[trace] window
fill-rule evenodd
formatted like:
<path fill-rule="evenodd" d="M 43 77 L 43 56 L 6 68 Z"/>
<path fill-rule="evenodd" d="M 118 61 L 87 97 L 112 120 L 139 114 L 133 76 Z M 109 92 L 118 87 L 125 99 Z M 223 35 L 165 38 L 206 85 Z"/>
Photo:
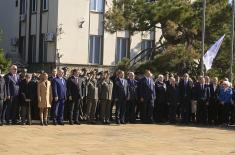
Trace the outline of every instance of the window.
<path fill-rule="evenodd" d="M 18 0 L 16 0 L 15 3 L 15 7 L 18 7 Z"/>
<path fill-rule="evenodd" d="M 115 59 L 116 63 L 117 63 L 123 59 L 121 58 L 127 57 L 127 54 L 129 50 L 129 45 L 128 43 L 129 39 L 127 38 L 122 38 L 118 37 L 117 39 L 116 46 L 116 55 Z"/>
<path fill-rule="evenodd" d="M 89 63 L 95 64 L 99 64 L 101 63 L 100 59 L 101 61 L 101 54 L 102 40 L 101 36 L 90 36 L 89 41 Z"/>
<path fill-rule="evenodd" d="M 43 62 L 47 62 L 47 54 L 48 46 L 48 42 L 44 40 L 43 43 Z"/>
<path fill-rule="evenodd" d="M 103 7 L 104 3 L 104 0 L 90 0 L 90 10 L 93 11 L 99 12 L 103 12 L 104 6 Z"/>
<path fill-rule="evenodd" d="M 21 0 L 20 3 L 20 13 L 21 15 L 26 13 L 26 0 Z"/>
<path fill-rule="evenodd" d="M 30 12 L 35 13 L 37 12 L 37 0 L 31 0 L 32 11 Z"/>
<path fill-rule="evenodd" d="M 144 52 L 141 56 L 141 58 L 144 58 L 141 60 L 148 60 L 150 57 L 149 53 L 150 55 L 149 50 L 146 49 L 151 49 L 153 46 L 153 41 L 151 40 L 142 40 L 141 47 L 141 51 L 146 50 L 146 52 Z"/>
<path fill-rule="evenodd" d="M 36 37 L 37 36 L 33 35 L 31 37 L 31 55 L 32 53 L 31 61 L 32 63 L 36 63 Z"/>
<path fill-rule="evenodd" d="M 26 37 L 25 36 L 21 36 L 20 39 L 20 46 L 19 44 L 20 47 L 19 52 L 23 59 L 24 57 L 25 59 L 26 47 Z"/>
<path fill-rule="evenodd" d="M 48 9 L 48 0 L 43 0 L 43 11 L 47 11 Z"/>

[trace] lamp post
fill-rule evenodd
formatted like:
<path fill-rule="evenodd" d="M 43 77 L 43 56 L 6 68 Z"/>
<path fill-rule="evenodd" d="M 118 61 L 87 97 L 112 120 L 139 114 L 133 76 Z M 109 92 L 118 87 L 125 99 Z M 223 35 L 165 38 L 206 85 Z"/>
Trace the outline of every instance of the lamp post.
<path fill-rule="evenodd" d="M 205 53 L 205 23 L 206 9 L 206 0 L 203 0 L 203 17 L 202 22 L 203 20 L 202 27 L 202 49 L 201 64 L 201 73 L 204 77 L 204 66 L 203 57 Z"/>
<path fill-rule="evenodd" d="M 231 46 L 230 61 L 230 81 L 233 82 L 233 71 L 234 57 L 233 59 L 234 55 L 233 53 L 234 47 L 234 23 L 235 9 L 235 1 L 233 0 L 232 3 L 232 27 L 231 32 L 232 30 L 231 35 Z"/>

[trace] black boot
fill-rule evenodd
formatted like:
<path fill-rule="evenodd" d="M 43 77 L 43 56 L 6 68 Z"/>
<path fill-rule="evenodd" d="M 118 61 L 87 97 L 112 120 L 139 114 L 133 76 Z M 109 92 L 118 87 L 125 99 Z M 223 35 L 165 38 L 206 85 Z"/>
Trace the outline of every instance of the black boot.
<path fill-rule="evenodd" d="M 48 126 L 48 121 L 46 120 L 44 120 L 44 125 L 47 126 Z"/>
<path fill-rule="evenodd" d="M 73 120 L 69 120 L 69 124 L 71 125 L 75 125 L 74 124 Z"/>
<path fill-rule="evenodd" d="M 42 126 L 44 125 L 44 124 L 42 120 L 40 122 L 41 127 Z"/>

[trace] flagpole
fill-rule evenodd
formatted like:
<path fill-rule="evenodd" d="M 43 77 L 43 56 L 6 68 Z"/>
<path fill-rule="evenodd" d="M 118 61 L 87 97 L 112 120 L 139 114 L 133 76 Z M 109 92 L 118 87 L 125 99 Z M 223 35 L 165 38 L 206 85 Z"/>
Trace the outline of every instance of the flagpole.
<path fill-rule="evenodd" d="M 234 55 L 233 53 L 234 51 L 234 28 L 235 24 L 234 26 L 235 22 L 234 24 L 235 9 L 235 1 L 233 0 L 232 3 L 232 14 L 233 12 L 232 19 L 232 29 L 231 44 L 231 48 L 230 63 L 230 81 L 233 82 L 233 71 L 234 57 L 233 59 Z"/>
<path fill-rule="evenodd" d="M 205 23 L 206 9 L 206 0 L 203 0 L 203 17 L 202 32 L 202 50 L 201 65 L 201 73 L 204 77 L 204 66 L 203 57 L 205 53 Z"/>

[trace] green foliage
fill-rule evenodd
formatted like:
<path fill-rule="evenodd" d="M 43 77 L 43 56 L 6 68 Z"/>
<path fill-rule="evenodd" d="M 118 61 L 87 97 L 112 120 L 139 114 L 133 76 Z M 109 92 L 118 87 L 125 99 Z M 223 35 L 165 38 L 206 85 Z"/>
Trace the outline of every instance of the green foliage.
<path fill-rule="evenodd" d="M 121 30 L 129 30 L 132 34 L 136 31 L 145 31 L 150 30 L 156 27 L 156 25 L 160 23 L 162 31 L 162 36 L 165 40 L 163 47 L 164 52 L 156 56 L 152 61 L 140 66 L 139 70 L 143 70 L 145 68 L 150 68 L 156 72 L 163 72 L 167 71 L 180 73 L 186 71 L 191 71 L 192 74 L 199 74 L 200 66 L 201 65 L 195 64 L 195 60 L 199 61 L 202 49 L 201 47 L 202 41 L 202 22 L 203 0 L 197 0 L 193 3 L 189 0 L 159 0 L 154 3 L 149 3 L 144 0 L 120 0 L 114 3 L 113 7 L 106 13 L 105 27 L 107 31 L 114 32 Z M 231 5 L 228 4 L 228 0 L 207 0 L 206 17 L 206 29 L 205 48 L 206 50 L 219 39 L 222 35 L 226 35 L 225 39 L 211 69 L 208 73 L 209 75 L 213 75 L 221 77 L 228 76 L 230 61 L 231 35 L 232 9 Z"/>
<path fill-rule="evenodd" d="M 117 68 L 126 72 L 127 72 L 130 66 L 130 59 L 126 58 L 124 58 L 118 63 L 117 67 L 119 67 Z"/>
<path fill-rule="evenodd" d="M 0 69 L 2 73 L 3 73 L 7 72 L 9 67 L 10 67 L 11 63 L 11 61 L 6 59 L 4 54 L 3 49 L 0 49 Z"/>
<path fill-rule="evenodd" d="M 2 40 L 3 32 L 3 31 L 0 26 L 0 42 Z"/>
<path fill-rule="evenodd" d="M 4 54 L 3 49 L 0 48 L 0 69 L 2 73 L 5 73 L 8 69 L 11 63 L 12 62 L 6 59 Z M 0 40 L 1 42 L 3 32 L 1 28 L 0 29 Z"/>
<path fill-rule="evenodd" d="M 194 75 L 195 75 L 197 74 L 197 70 L 194 69 L 197 68 L 198 64 L 196 61 L 199 57 L 199 54 L 195 52 L 188 52 L 182 44 L 179 44 L 175 46 L 169 46 L 166 50 L 165 52 L 155 56 L 155 57 L 152 61 L 148 62 L 147 63 L 140 66 L 140 71 L 142 71 L 146 68 L 152 69 L 151 70 L 155 73 L 163 73 L 167 71 L 172 73 L 176 73 L 183 74 L 184 72 L 188 72 Z"/>

